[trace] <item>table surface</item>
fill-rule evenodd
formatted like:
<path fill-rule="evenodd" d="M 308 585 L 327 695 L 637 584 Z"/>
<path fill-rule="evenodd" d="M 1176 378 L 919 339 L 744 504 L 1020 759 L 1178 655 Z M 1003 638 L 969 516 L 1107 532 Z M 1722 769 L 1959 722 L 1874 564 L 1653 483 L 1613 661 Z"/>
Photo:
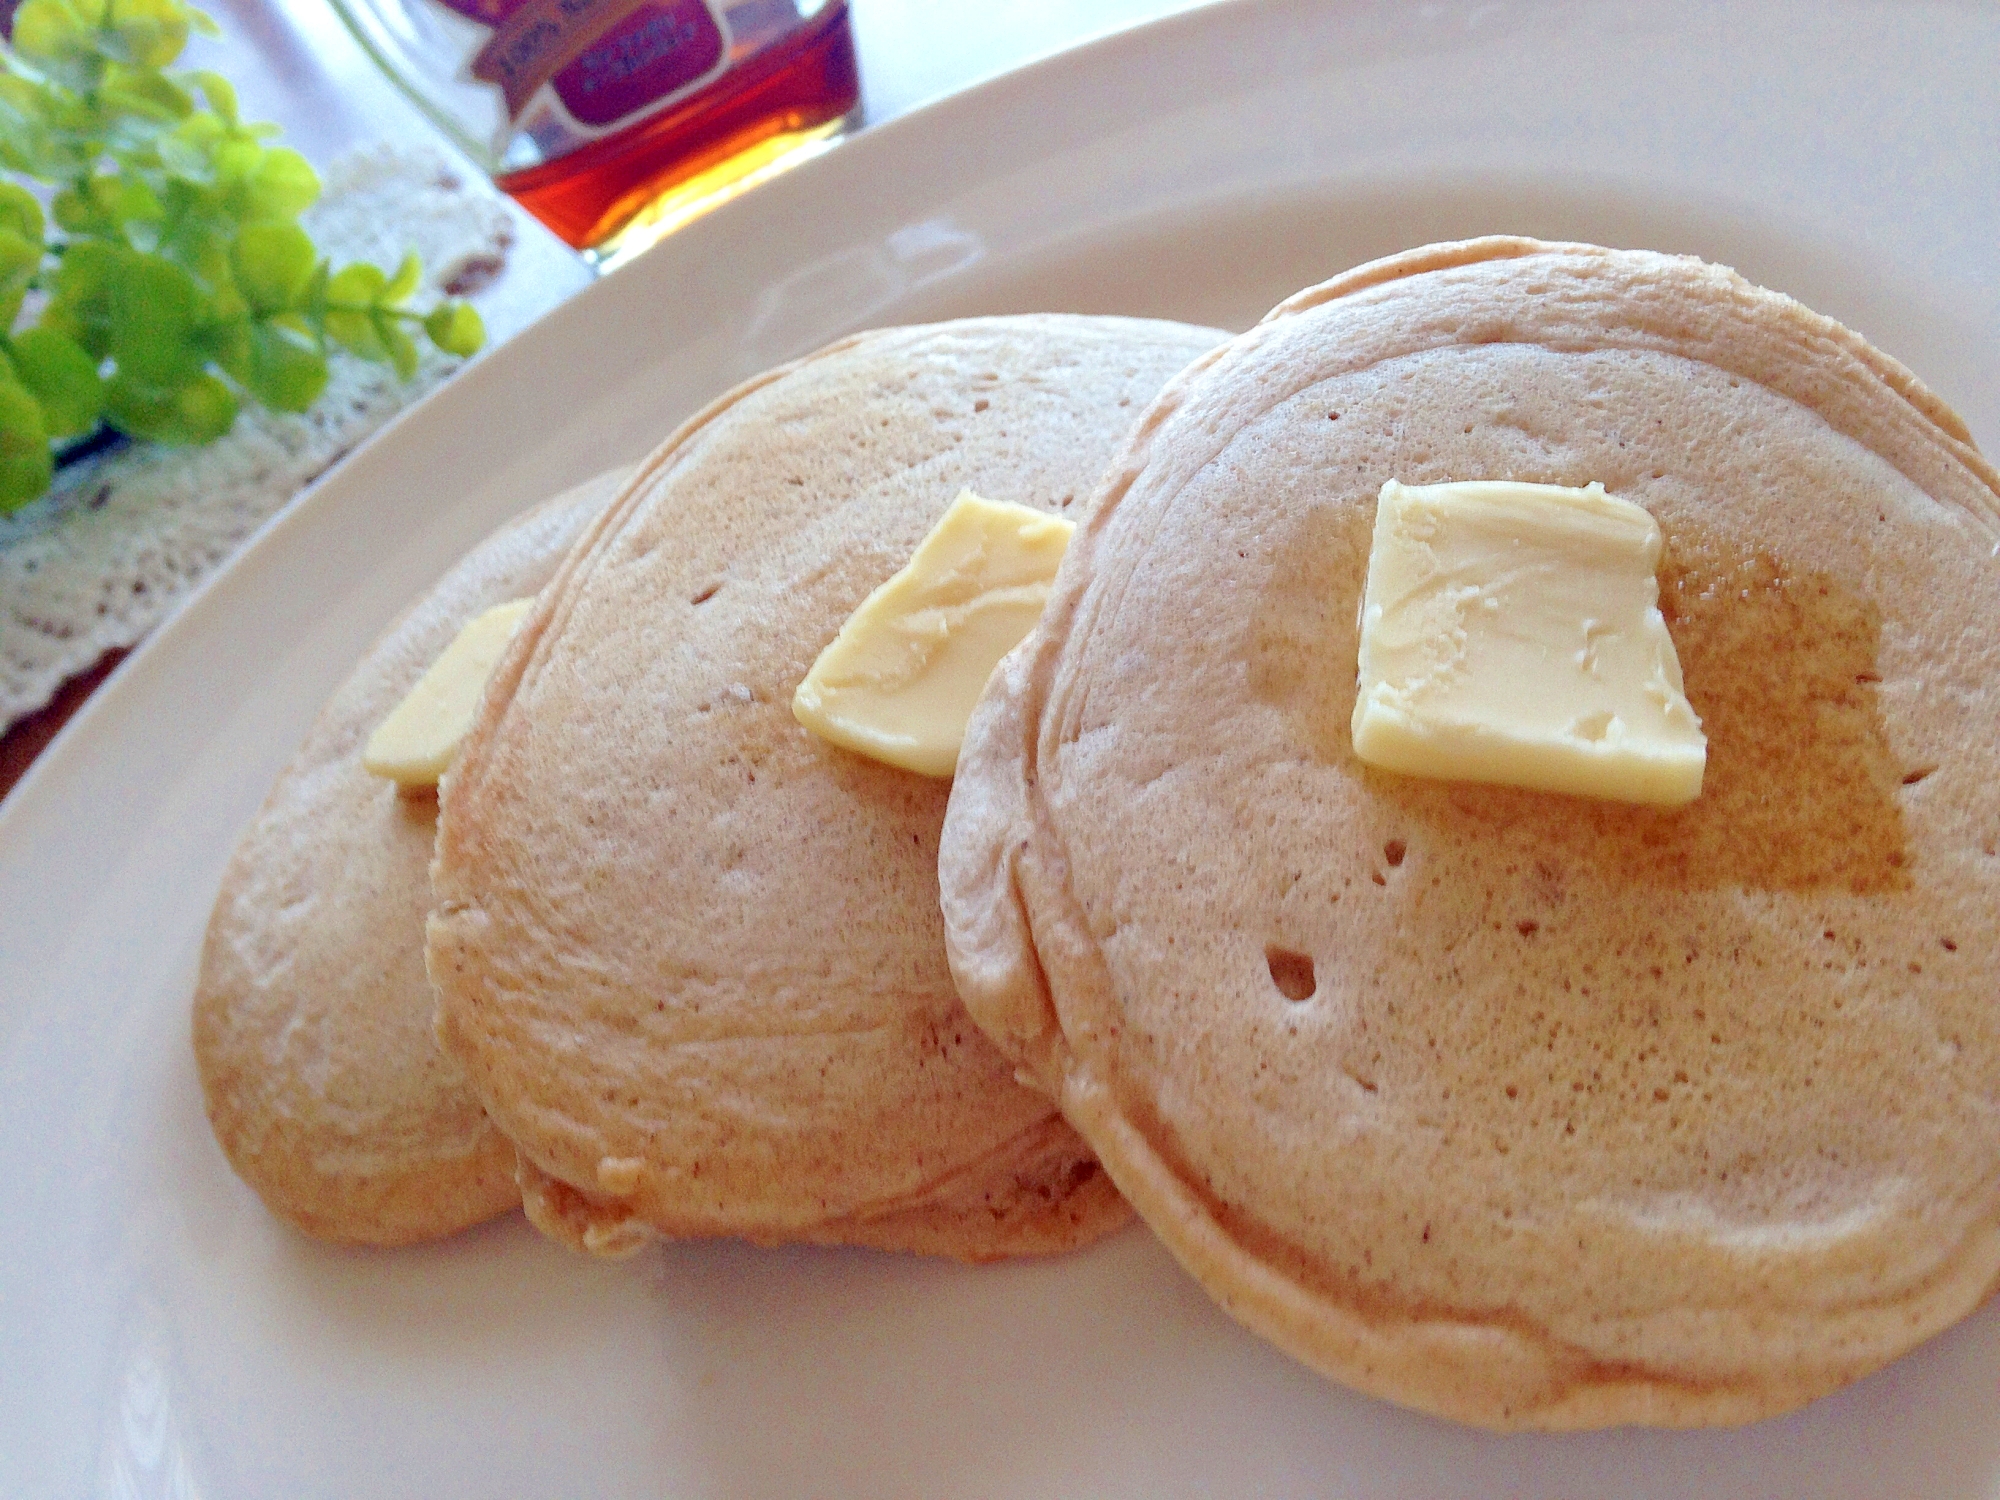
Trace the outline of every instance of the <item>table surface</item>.
<path fill-rule="evenodd" d="M 184 59 L 186 65 L 217 69 L 236 83 L 245 117 L 278 123 L 285 141 L 320 165 L 357 146 L 381 140 L 449 142 L 375 67 L 325 0 L 202 0 L 223 31 L 219 39 L 194 38 Z M 849 0 L 861 79 L 863 129 L 1018 65 L 1161 15 L 1192 8 L 1199 0 L 1011 0 L 1003 6 L 964 0 Z M 518 232 L 507 272 L 480 300 L 491 344 L 503 341 L 586 285 L 593 275 L 582 260 L 525 212 L 510 204 Z M 124 654 L 120 651 L 65 686 L 49 706 L 0 734 L 0 797 L 5 795 Z"/>

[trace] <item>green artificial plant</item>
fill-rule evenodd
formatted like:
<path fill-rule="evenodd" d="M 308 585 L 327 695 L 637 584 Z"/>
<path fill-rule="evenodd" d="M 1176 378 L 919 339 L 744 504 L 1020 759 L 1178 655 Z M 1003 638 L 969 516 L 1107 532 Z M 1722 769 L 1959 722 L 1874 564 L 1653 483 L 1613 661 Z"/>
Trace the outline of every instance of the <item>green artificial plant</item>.
<path fill-rule="evenodd" d="M 228 432 L 245 398 L 282 412 L 304 411 L 327 385 L 330 346 L 392 365 L 407 379 L 418 363 L 415 328 L 447 354 L 469 355 L 484 341 L 479 315 L 463 301 L 446 301 L 421 314 L 406 307 L 422 276 L 412 255 L 392 275 L 364 262 L 333 268 L 297 221 L 320 193 L 317 175 L 298 152 L 271 143 L 278 127 L 241 121 L 232 85 L 212 70 L 170 71 L 192 31 L 215 34 L 214 22 L 181 0 L 24 0 L 13 16 L 11 43 L 0 56 L 0 165 L 17 179 L 0 182 L 0 512 L 14 510 L 48 489 L 55 447 L 106 427 L 158 443 L 203 443 Z"/>

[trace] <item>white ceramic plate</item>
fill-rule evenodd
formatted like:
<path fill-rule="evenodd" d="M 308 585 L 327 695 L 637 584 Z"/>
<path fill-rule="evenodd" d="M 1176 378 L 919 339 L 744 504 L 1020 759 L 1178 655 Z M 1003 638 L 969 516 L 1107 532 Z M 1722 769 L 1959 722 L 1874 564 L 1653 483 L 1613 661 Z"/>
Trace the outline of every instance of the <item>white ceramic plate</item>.
<path fill-rule="evenodd" d="M 706 221 L 571 303 L 424 404 L 292 509 L 103 689 L 0 814 L 0 1494 L 224 1497 L 815 1495 L 2000 1495 L 2000 1308 L 1991 1308 L 1879 1375 L 1794 1417 L 1734 1433 L 1495 1438 L 1409 1414 L 1328 1385 L 1234 1327 L 1140 1230 L 1068 1260 L 979 1270 L 876 1254 L 686 1245 L 628 1265 L 594 1265 L 541 1242 L 516 1218 L 429 1249 L 380 1254 L 324 1248 L 277 1227 L 223 1164 L 199 1107 L 185 1018 L 201 930 L 227 850 L 319 702 L 382 623 L 477 536 L 522 504 L 644 448 L 697 403 L 749 372 L 858 325 L 991 310 L 1121 310 L 1243 325 L 1283 294 L 1364 257 L 1430 239 L 1503 229 L 1705 253 L 1844 319 L 1911 363 L 2000 446 L 2000 10 L 1933 3 L 1351 3 L 1207 9 L 1065 55 L 892 123 Z"/>

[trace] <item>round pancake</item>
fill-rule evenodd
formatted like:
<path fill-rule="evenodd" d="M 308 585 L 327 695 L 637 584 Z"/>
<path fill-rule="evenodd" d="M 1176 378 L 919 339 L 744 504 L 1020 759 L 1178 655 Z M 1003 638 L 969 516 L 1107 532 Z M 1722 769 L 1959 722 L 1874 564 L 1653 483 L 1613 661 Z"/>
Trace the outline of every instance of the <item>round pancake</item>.
<path fill-rule="evenodd" d="M 495 604 L 535 592 L 552 576 L 564 552 L 630 473 L 629 468 L 602 475 L 506 525 L 469 554 L 378 641 L 324 707 L 232 855 L 207 931 L 192 1018 L 196 1056 L 211 1124 L 230 1162 L 276 1214 L 311 1234 L 339 1241 L 397 1244 L 443 1236 L 518 1205 L 512 1147 L 489 1125 L 456 1065 L 439 1051 L 433 1035 L 434 1001 L 423 968 L 423 925 L 431 903 L 428 873 L 438 804 L 431 793 L 406 795 L 360 766 L 366 738 L 472 616 Z"/>
<path fill-rule="evenodd" d="M 1173 373 L 1224 335 L 1175 323 L 1045 315 L 865 333 L 738 388 L 672 438 L 576 552 L 503 658 L 475 729 L 443 789 L 429 955 L 444 1045 L 463 1062 L 491 1116 L 521 1149 L 530 1217 L 559 1239 L 611 1254 L 655 1234 L 860 1243 L 978 1258 L 1065 1249 L 1125 1221 L 1128 1212 L 1047 1097 L 1027 1090 L 959 1007 L 944 956 L 934 863 L 948 786 L 822 743 L 792 718 L 793 690 L 851 611 L 905 561 L 960 488 L 1056 511 L 1079 508 L 1131 422 Z"/>
<path fill-rule="evenodd" d="M 1956 418 L 1901 366 L 1797 303 L 1694 260 L 1513 239 L 1414 250 L 1306 291 L 1172 385 L 1141 424 L 1069 554 L 1040 627 L 997 671 L 969 729 L 943 842 L 940 877 L 955 976 L 976 1020 L 1052 1091 L 1132 1203 L 1223 1307 L 1294 1355 L 1360 1390 L 1489 1427 L 1731 1424 L 1786 1410 L 1871 1370 L 1974 1308 L 2000 1273 L 2000 570 L 1995 477 Z M 1501 479 L 1605 487 L 1648 508 L 1666 535 L 1660 597 L 1709 746 L 1705 791 L 1669 811 L 1378 772 L 1352 755 L 1358 620 L 1377 489 L 1386 481 Z"/>

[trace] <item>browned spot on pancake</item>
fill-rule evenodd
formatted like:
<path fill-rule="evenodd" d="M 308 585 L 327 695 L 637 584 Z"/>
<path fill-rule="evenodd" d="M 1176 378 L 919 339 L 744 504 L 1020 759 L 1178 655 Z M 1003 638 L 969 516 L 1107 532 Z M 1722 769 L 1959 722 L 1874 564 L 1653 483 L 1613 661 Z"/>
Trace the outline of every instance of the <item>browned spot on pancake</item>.
<path fill-rule="evenodd" d="M 1661 604 L 1710 747 L 1703 792 L 1685 809 L 1657 810 L 1470 783 L 1431 782 L 1360 768 L 1350 746 L 1358 626 L 1354 620 L 1372 523 L 1366 509 L 1327 507 L 1307 514 L 1261 598 L 1252 625 L 1250 670 L 1252 690 L 1286 715 L 1305 755 L 1363 777 L 1371 793 L 1443 834 L 1472 823 L 1517 829 L 1533 825 L 1549 848 L 1608 864 L 1615 879 L 1693 889 L 1729 887 L 1794 891 L 1839 888 L 1865 895 L 1909 889 L 1911 857 L 1897 794 L 1932 769 L 1899 765 L 1888 743 L 1879 702 L 1880 608 L 1850 583 L 1828 574 L 1794 569 L 1768 553 L 1743 551 L 1685 524 L 1673 528 L 1660 578 Z"/>
<path fill-rule="evenodd" d="M 1744 554 L 1682 527 L 1673 534 L 1661 573 L 1661 607 L 1675 641 L 1688 694 L 1709 739 L 1702 794 L 1684 809 L 1658 810 L 1469 784 L 1452 785 L 1444 796 L 1409 779 L 1364 772 L 1382 795 L 1437 824 L 1470 820 L 1499 825 L 1540 824 L 1549 843 L 1606 866 L 1611 879 L 1689 889 L 1734 888 L 1794 891 L 1844 888 L 1859 895 L 1908 890 L 1910 853 L 1897 797 L 1906 776 L 1888 744 L 1878 698 L 1879 607 L 1852 586 L 1828 574 L 1793 570 L 1769 553 Z"/>
<path fill-rule="evenodd" d="M 1889 745 L 1880 708 L 1877 664 L 1881 619 L 1879 607 L 1853 586 L 1828 574 L 1796 571 L 1768 554 L 1745 555 L 1683 529 L 1673 536 L 1661 579 L 1661 605 L 1677 647 L 1688 692 L 1710 741 L 1703 795 L 1677 814 L 1640 814 L 1631 820 L 1639 839 L 1606 842 L 1640 876 L 1702 886 L 1726 884 L 1783 891 L 1835 887 L 1871 894 L 1910 888 L 1909 849 L 1896 793 L 1905 776 Z"/>

